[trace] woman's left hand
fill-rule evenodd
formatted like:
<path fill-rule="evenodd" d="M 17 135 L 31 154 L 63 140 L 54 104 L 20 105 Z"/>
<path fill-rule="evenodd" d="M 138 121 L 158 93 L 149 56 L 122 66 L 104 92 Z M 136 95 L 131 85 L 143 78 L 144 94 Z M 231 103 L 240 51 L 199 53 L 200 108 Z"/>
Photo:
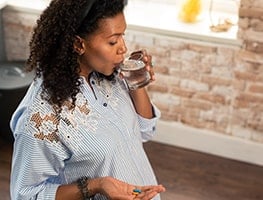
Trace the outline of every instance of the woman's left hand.
<path fill-rule="evenodd" d="M 108 198 L 110 200 L 150 200 L 159 193 L 164 192 L 165 188 L 161 185 L 138 186 L 135 186 L 124 182 L 112 177 L 102 177 L 90 181 L 89 185 L 93 187 L 93 189 L 90 190 L 95 192 L 95 194 L 98 193 L 102 194 Z M 135 190 L 139 190 L 139 192 L 135 192 Z M 95 185 L 96 185 L 95 189 L 94 191 L 94 184 Z"/>
<path fill-rule="evenodd" d="M 141 191 L 141 193 L 140 193 L 136 195 L 135 194 L 134 200 L 150 200 L 156 196 L 158 194 L 165 191 L 165 188 L 161 185 L 157 185 L 153 186 L 142 186 L 141 188 L 139 187 Z"/>

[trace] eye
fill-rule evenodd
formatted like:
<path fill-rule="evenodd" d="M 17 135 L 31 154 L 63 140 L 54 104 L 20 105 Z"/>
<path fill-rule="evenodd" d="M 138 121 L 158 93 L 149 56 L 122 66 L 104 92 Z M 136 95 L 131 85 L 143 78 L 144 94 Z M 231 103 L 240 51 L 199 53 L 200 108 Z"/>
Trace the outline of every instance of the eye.
<path fill-rule="evenodd" d="M 109 41 L 109 44 L 112 46 L 116 45 L 119 41 L 120 42 L 124 41 L 124 32 L 123 34 L 119 34 L 111 38 L 111 41 Z"/>
<path fill-rule="evenodd" d="M 118 41 L 113 41 L 115 42 L 109 42 L 110 45 L 113 46 L 118 43 L 116 42 Z"/>

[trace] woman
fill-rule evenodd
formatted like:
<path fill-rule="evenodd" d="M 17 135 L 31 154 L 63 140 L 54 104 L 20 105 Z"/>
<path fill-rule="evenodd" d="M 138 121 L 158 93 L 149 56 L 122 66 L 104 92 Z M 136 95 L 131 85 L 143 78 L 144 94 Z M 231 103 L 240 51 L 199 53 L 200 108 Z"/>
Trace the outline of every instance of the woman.
<path fill-rule="evenodd" d="M 28 70 L 36 70 L 36 77 L 24 98 L 13 115 L 11 122 L 11 126 L 15 139 L 12 164 L 11 183 L 11 199 L 54 199 L 58 200 L 101 199 L 116 199 L 120 200 L 143 199 L 159 199 L 159 193 L 165 190 L 163 186 L 157 184 L 154 174 L 142 146 L 142 142 L 150 139 L 155 131 L 156 120 L 160 117 L 159 111 L 152 105 L 144 87 L 129 92 L 116 70 L 122 62 L 127 51 L 123 37 L 126 27 L 125 19 L 123 14 L 124 4 L 123 0 L 53 0 L 42 14 L 37 22 L 30 45 L 30 55 L 27 61 Z M 144 61 L 154 80 L 154 74 L 150 66 L 151 57 L 144 52 Z"/>

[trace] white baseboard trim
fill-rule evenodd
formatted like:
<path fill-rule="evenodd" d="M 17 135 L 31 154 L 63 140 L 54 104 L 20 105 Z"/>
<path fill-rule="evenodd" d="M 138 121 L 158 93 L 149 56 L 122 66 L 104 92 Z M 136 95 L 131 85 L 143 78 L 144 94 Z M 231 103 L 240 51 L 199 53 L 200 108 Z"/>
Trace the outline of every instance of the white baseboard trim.
<path fill-rule="evenodd" d="M 250 141 L 226 135 L 224 135 L 210 131 L 189 127 L 179 123 L 162 121 L 158 121 L 157 134 L 153 139 L 154 141 L 175 146 L 197 151 L 214 155 L 226 158 L 244 162 L 261 166 L 263 166 L 263 155 L 262 157 L 263 149 L 263 144 Z"/>

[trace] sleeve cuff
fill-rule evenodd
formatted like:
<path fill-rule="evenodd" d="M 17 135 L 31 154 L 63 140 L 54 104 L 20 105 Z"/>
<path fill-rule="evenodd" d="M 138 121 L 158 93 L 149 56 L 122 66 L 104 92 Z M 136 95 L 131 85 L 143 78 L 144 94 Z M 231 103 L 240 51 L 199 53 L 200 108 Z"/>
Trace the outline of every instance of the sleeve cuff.
<path fill-rule="evenodd" d="M 154 135 L 156 131 L 156 127 L 157 121 L 161 116 L 161 113 L 159 109 L 153 104 L 152 105 L 152 106 L 154 117 L 150 119 L 145 118 L 139 115 L 138 116 L 140 129 L 142 136 L 143 142 L 150 140 Z"/>

